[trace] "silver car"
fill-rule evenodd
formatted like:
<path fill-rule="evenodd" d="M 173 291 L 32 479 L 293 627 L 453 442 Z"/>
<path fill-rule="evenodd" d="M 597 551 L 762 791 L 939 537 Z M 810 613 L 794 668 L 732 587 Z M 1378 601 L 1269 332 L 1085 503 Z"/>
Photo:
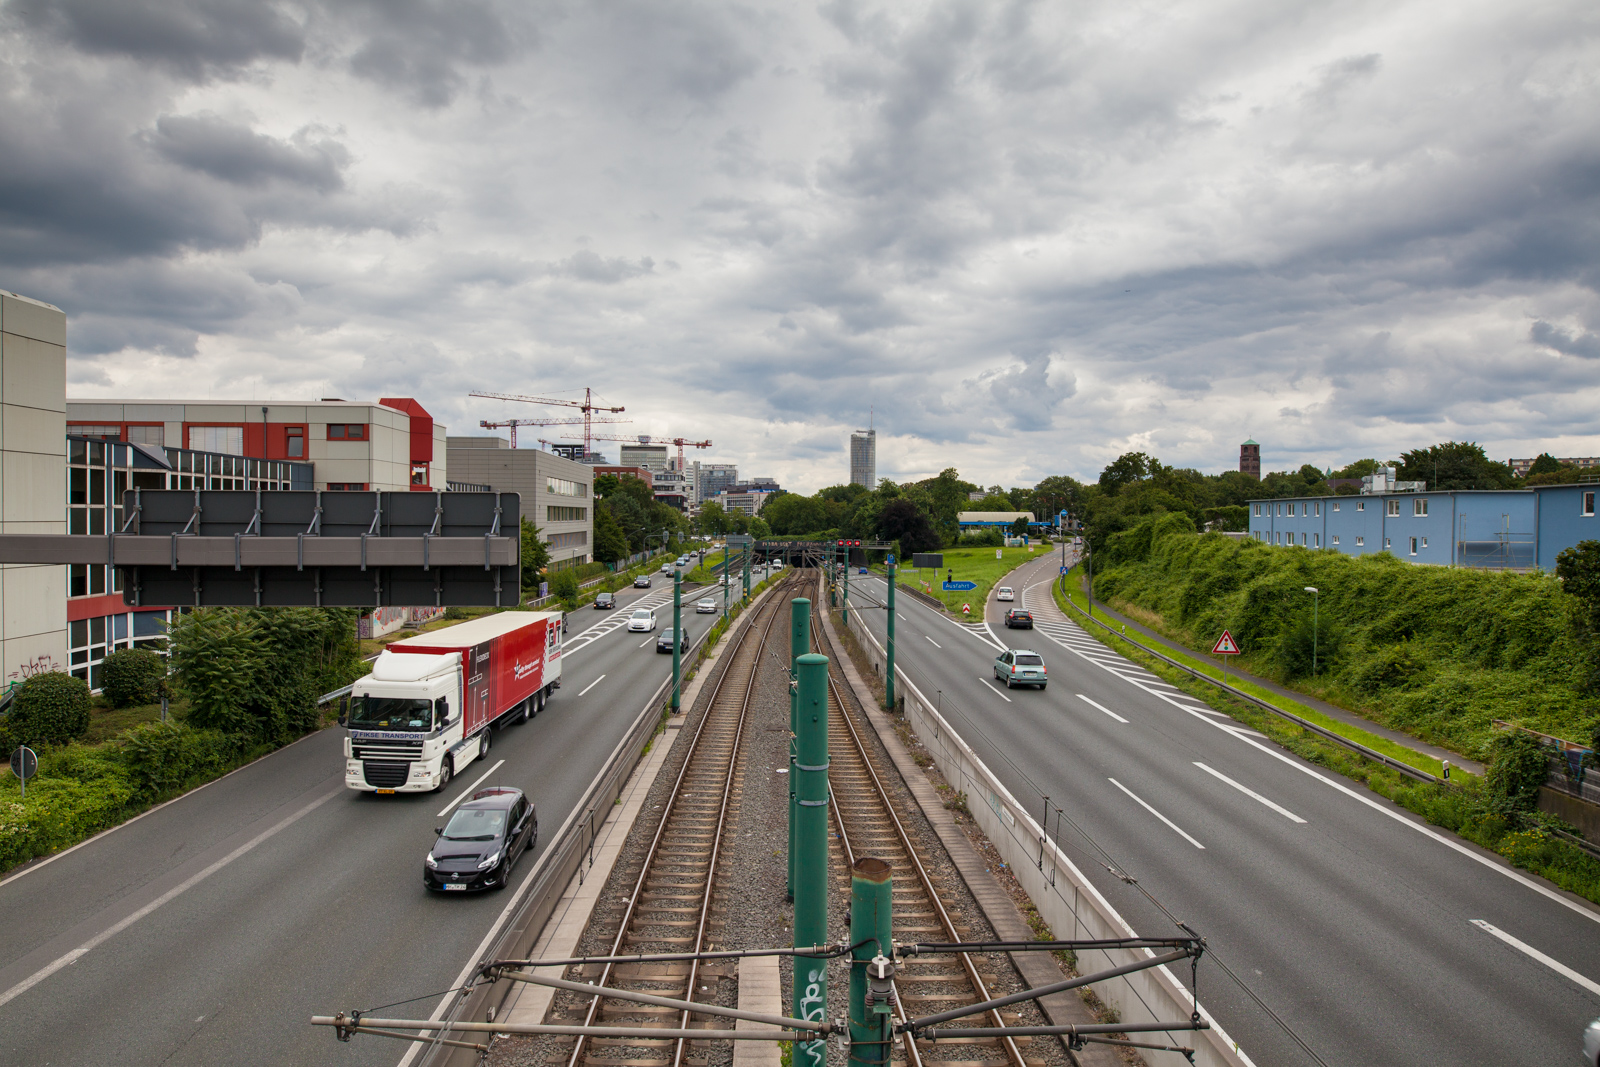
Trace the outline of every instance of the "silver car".
<path fill-rule="evenodd" d="M 657 625 L 657 619 L 654 611 L 647 608 L 638 608 L 630 616 L 628 626 L 628 632 L 650 632 L 655 630 Z"/>
<path fill-rule="evenodd" d="M 1583 1061 L 1586 1067 L 1600 1067 L 1600 1019 L 1596 1019 L 1586 1027 L 1583 1041 L 1584 1057 Z"/>
<path fill-rule="evenodd" d="M 995 661 L 994 672 L 996 678 L 1005 682 L 1008 689 L 1018 685 L 1035 685 L 1042 690 L 1047 685 L 1047 671 L 1042 658 L 1038 653 L 1024 649 L 1004 651 Z"/>
<path fill-rule="evenodd" d="M 717 613 L 719 609 L 717 602 L 711 598 L 703 598 L 696 603 L 696 613 Z"/>

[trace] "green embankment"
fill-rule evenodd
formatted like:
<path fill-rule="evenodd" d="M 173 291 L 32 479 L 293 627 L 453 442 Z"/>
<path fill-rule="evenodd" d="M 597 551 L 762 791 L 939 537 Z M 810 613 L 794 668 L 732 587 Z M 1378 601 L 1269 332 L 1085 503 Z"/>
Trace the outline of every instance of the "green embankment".
<path fill-rule="evenodd" d="M 1194 533 L 1186 517 L 1163 514 L 1110 538 L 1095 566 L 1094 595 L 1191 648 L 1208 648 L 1226 628 L 1244 649 L 1239 666 L 1353 710 L 1377 722 L 1480 759 L 1487 756 L 1496 718 L 1578 741 L 1591 737 L 1600 701 L 1589 687 L 1591 652 L 1575 625 L 1579 606 L 1552 576 L 1408 565 L 1386 554 L 1357 557 Z M 1311 666 L 1312 634 L 1316 636 L 1316 673 Z"/>
<path fill-rule="evenodd" d="M 983 606 L 994 586 L 1014 569 L 1051 551 L 1054 547 L 1034 545 L 1031 552 L 1025 547 L 1010 547 L 998 549 L 991 547 L 946 549 L 942 553 L 945 565 L 944 571 L 918 570 L 905 566 L 897 566 L 897 584 L 929 594 L 944 604 L 953 614 L 960 615 L 962 604 L 971 605 L 973 619 L 983 618 Z M 978 585 L 975 589 L 963 592 L 942 592 L 941 585 L 952 572 L 955 581 L 972 581 Z"/>

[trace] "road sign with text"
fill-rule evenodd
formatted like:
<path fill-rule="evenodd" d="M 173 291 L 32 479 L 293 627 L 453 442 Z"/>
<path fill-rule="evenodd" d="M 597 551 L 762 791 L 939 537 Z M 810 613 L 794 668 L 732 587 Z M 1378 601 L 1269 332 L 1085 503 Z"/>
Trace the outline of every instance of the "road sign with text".
<path fill-rule="evenodd" d="M 941 584 L 945 591 L 968 591 L 976 588 L 976 583 L 971 581 L 947 581 Z"/>

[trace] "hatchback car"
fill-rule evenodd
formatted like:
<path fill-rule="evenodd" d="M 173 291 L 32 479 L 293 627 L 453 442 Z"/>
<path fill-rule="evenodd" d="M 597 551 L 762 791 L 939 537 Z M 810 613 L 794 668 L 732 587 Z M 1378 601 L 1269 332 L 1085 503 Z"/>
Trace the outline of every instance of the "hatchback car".
<path fill-rule="evenodd" d="M 651 575 L 646 574 L 641 574 L 633 581 L 633 588 L 650 588 L 652 583 Z"/>
<path fill-rule="evenodd" d="M 686 651 L 687 646 L 686 639 L 686 632 L 667 629 L 661 632 L 656 643 L 656 652 L 661 653 L 670 653 L 673 651 L 674 635 L 678 636 L 679 651 Z"/>
<path fill-rule="evenodd" d="M 670 574 L 675 564 L 668 562 L 662 564 L 660 570 L 661 574 Z"/>
<path fill-rule="evenodd" d="M 615 608 L 616 602 L 614 594 L 610 592 L 602 592 L 597 595 L 594 602 L 594 608 L 598 610 L 609 610 Z"/>
<path fill-rule="evenodd" d="M 657 623 L 656 615 L 653 610 L 646 608 L 638 608 L 631 615 L 628 622 L 628 632 L 649 632 L 655 630 Z"/>
<path fill-rule="evenodd" d="M 869 572 L 867 567 L 861 566 L 858 570 L 858 575 L 867 575 Z"/>
<path fill-rule="evenodd" d="M 1015 600 L 1014 590 L 1010 587 L 999 587 L 996 591 L 996 600 L 1003 601 L 1009 602 Z"/>
<path fill-rule="evenodd" d="M 1033 628 L 1033 619 L 1030 612 L 1024 609 L 1009 609 L 1005 614 L 1004 619 L 1005 625 L 1009 628 Z"/>
<path fill-rule="evenodd" d="M 719 609 L 715 600 L 711 598 L 703 598 L 696 603 L 696 613 L 716 613 Z"/>
<path fill-rule="evenodd" d="M 1018 685 L 1035 685 L 1042 690 L 1047 685 L 1047 670 L 1040 655 L 1030 650 L 1020 649 L 1006 651 L 995 660 L 994 671 L 996 678 L 1005 682 L 1008 689 Z"/>
<path fill-rule="evenodd" d="M 445 825 L 437 829 L 437 840 L 425 860 L 424 887 L 439 891 L 470 891 L 505 887 L 517 859 L 537 842 L 538 824 L 535 807 L 518 788 L 494 787 L 475 792 L 470 800 L 460 806 Z"/>

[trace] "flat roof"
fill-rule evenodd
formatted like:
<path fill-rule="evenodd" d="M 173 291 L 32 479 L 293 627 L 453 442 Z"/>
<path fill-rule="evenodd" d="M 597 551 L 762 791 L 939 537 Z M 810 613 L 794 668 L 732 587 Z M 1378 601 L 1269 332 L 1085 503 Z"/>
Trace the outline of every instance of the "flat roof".
<path fill-rule="evenodd" d="M 1249 498 L 1247 503 L 1268 503 L 1276 501 L 1312 501 L 1316 500 L 1375 499 L 1392 497 L 1407 498 L 1426 496 L 1481 494 L 1516 494 L 1529 493 L 1541 488 L 1558 488 L 1558 486 L 1536 486 L 1523 489 L 1455 490 L 1428 490 L 1383 492 L 1352 494 L 1324 494 L 1296 496 Z"/>

